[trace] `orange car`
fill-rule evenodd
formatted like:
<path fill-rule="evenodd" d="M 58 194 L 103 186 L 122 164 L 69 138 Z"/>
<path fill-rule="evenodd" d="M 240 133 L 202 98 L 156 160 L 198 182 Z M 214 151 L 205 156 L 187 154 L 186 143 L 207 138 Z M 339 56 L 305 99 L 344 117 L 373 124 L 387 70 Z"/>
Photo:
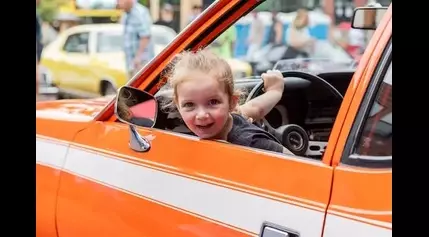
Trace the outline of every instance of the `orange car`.
<path fill-rule="evenodd" d="M 186 129 L 177 118 L 155 111 L 157 106 L 149 106 L 157 116 L 153 127 L 140 127 L 121 122 L 115 113 L 116 99 L 69 100 L 41 102 L 36 104 L 36 235 L 42 237 L 69 237 L 206 236 L 231 236 L 383 237 L 392 236 L 392 100 L 392 5 L 384 13 L 356 70 L 341 70 L 314 74 L 307 72 L 284 72 L 285 89 L 284 97 L 264 121 L 278 131 L 283 131 L 283 143 L 297 155 L 286 155 L 215 141 L 202 140 L 186 133 Z M 190 25 L 161 53 L 146 66 L 137 77 L 120 90 L 129 90 L 153 100 L 144 91 L 161 98 L 163 70 L 176 54 L 186 49 L 195 49 L 206 46 L 228 27 L 263 1 L 257 0 L 217 0 L 199 18 Z M 364 8 L 355 10 L 354 27 L 372 28 L 363 25 L 368 11 L 382 12 L 382 8 Z M 244 87 L 255 88 L 248 97 L 258 96 L 261 81 L 254 80 L 256 84 L 248 83 Z M 306 134 L 298 133 L 290 127 L 302 127 Z"/>

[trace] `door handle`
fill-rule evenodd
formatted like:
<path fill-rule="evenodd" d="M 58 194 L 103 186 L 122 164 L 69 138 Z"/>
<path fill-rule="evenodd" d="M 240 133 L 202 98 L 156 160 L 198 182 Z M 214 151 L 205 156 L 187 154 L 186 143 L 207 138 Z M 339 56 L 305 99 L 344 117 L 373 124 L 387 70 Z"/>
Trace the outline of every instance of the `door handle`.
<path fill-rule="evenodd" d="M 299 232 L 296 231 L 282 226 L 267 222 L 264 222 L 262 225 L 259 237 L 300 237 Z"/>

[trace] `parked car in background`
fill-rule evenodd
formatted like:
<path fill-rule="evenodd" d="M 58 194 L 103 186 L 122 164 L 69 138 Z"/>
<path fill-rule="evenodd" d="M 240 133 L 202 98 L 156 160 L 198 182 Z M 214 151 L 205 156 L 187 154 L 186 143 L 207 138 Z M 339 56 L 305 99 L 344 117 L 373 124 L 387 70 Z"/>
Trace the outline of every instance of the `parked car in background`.
<path fill-rule="evenodd" d="M 52 85 L 58 88 L 58 98 L 90 98 L 112 94 L 116 93 L 117 88 L 127 83 L 127 73 L 125 69 L 125 58 L 122 47 L 123 43 L 123 26 L 119 24 L 113 23 L 111 24 L 86 24 L 73 27 L 61 33 L 58 38 L 46 47 L 42 55 L 41 64 L 46 68 L 45 72 L 49 74 L 52 79 Z M 178 35 L 173 30 L 165 26 L 159 25 L 152 25 L 152 37 L 155 47 L 155 53 L 158 54 Z M 251 72 L 251 68 L 249 64 L 232 58 L 229 62 L 236 76 L 249 76 Z"/>
<path fill-rule="evenodd" d="M 53 86 L 51 73 L 44 66 L 40 65 L 39 66 L 39 71 L 40 75 L 39 80 L 39 91 L 38 96 L 39 94 L 38 100 L 54 100 L 57 98 L 58 92 L 59 91 L 57 87 Z"/>

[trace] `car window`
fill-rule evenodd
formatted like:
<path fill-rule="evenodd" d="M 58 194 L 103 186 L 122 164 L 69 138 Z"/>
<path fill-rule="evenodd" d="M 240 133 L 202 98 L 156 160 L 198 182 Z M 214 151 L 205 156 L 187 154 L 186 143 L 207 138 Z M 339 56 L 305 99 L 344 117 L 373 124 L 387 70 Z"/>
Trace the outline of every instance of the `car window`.
<path fill-rule="evenodd" d="M 376 96 L 373 102 L 371 110 L 364 124 L 362 132 L 355 149 L 355 153 L 359 155 L 370 156 L 392 156 L 392 64 L 390 64 L 389 68 L 379 88 Z"/>
<path fill-rule="evenodd" d="M 64 45 L 64 49 L 66 52 L 79 53 L 88 53 L 89 51 L 89 35 L 88 31 L 83 33 L 78 33 L 70 35 L 67 39 Z"/>
<path fill-rule="evenodd" d="M 97 52 L 100 53 L 104 53 L 119 52 L 123 50 L 123 38 L 121 33 L 120 31 L 118 32 L 99 32 L 97 35 Z"/>
<path fill-rule="evenodd" d="M 259 76 L 268 70 L 272 70 L 278 60 L 286 58 L 284 50 L 288 48 L 285 38 L 287 30 L 294 18 L 294 13 L 288 12 L 277 12 L 277 24 L 272 24 L 273 15 L 271 10 L 278 9 L 274 6 L 280 1 L 274 0 L 269 0 L 263 3 L 274 7 L 272 8 L 262 11 L 251 12 L 241 18 L 215 38 L 207 48 L 218 56 L 224 59 L 231 69 L 236 89 L 240 89 L 243 104 L 252 86 L 259 82 Z M 328 142 L 329 137 L 339 106 L 337 102 L 320 105 L 316 104 L 318 98 L 311 99 L 315 101 L 308 110 L 322 118 L 318 120 L 311 118 L 307 118 L 308 97 L 305 84 L 297 84 L 296 90 L 290 87 L 290 94 L 292 102 L 280 102 L 266 117 L 270 124 L 278 128 L 282 125 L 287 125 L 289 121 L 295 124 L 304 124 L 302 137 L 283 136 L 276 140 L 282 140 L 283 145 L 298 147 L 302 150 L 296 152 L 299 156 L 321 161 Z M 309 37 L 314 39 L 317 43 L 314 53 L 304 58 L 329 59 L 329 66 L 334 62 L 344 62 L 351 63 L 352 59 L 339 45 L 329 42 L 329 15 L 316 13 L 318 17 L 312 19 L 308 27 Z M 164 110 L 168 119 L 168 126 L 163 127 L 162 121 L 157 128 L 162 128 L 174 132 L 191 134 L 190 130 L 186 127 L 176 110 L 168 108 Z M 162 79 L 158 85 L 159 90 L 155 95 L 162 104 L 170 99 L 173 93 L 169 84 L 165 84 Z M 152 37 L 157 44 L 163 39 L 158 37 L 158 31 L 154 28 Z M 304 61 L 302 55 L 296 55 L 291 59 L 299 59 Z M 161 75 L 168 72 L 171 67 L 167 66 L 165 71 Z M 279 38 L 281 43 L 276 42 L 276 46 L 283 47 L 272 47 Z M 307 145 L 300 141 L 310 140 Z M 278 59 L 272 60 L 273 55 L 277 55 Z M 316 85 L 311 90 L 317 91 Z M 281 48 L 280 53 L 274 51 Z M 312 124 L 305 124 L 309 120 Z M 310 139 L 305 139 L 307 134 Z"/>

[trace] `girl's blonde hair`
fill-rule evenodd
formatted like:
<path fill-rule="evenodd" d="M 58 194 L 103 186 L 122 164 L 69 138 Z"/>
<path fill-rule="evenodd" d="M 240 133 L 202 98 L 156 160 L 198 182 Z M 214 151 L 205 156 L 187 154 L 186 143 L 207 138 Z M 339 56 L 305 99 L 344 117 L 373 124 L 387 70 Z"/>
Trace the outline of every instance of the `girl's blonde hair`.
<path fill-rule="evenodd" d="M 298 9 L 296 16 L 293 22 L 293 26 L 297 29 L 300 29 L 306 27 L 308 24 L 309 17 L 308 12 L 306 9 Z"/>
<path fill-rule="evenodd" d="M 166 70 L 164 76 L 167 80 L 167 85 L 162 89 L 169 90 L 169 93 L 165 93 L 164 99 L 161 104 L 163 109 L 169 112 L 177 112 L 176 104 L 178 99 L 177 94 L 177 87 L 181 82 L 185 81 L 187 76 L 195 71 L 198 71 L 209 74 L 224 84 L 226 92 L 229 98 L 230 105 L 232 105 L 234 97 L 239 97 L 243 94 L 234 88 L 234 82 L 232 70 L 227 61 L 213 53 L 208 49 L 201 49 L 195 52 L 189 51 L 185 51 L 177 55 L 176 57 Z M 237 108 L 230 108 L 234 110 Z"/>

